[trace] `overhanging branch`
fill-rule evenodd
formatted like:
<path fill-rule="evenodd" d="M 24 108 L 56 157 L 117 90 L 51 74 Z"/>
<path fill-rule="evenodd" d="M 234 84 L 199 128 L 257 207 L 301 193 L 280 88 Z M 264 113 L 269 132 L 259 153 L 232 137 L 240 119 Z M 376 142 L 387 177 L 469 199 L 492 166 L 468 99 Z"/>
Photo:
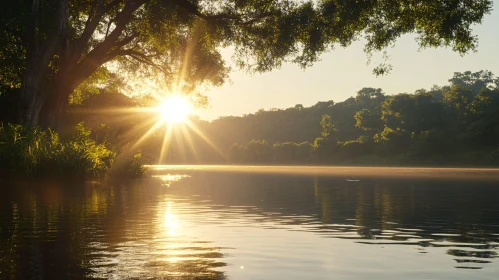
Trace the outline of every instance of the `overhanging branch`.
<path fill-rule="evenodd" d="M 118 56 L 128 56 L 138 61 L 138 62 L 146 64 L 162 72 L 163 73 L 167 74 L 167 72 L 164 68 L 157 64 L 152 61 L 151 58 L 156 56 L 159 54 L 155 54 L 147 55 L 141 52 L 134 50 L 130 49 L 127 49 L 123 50 L 119 50 L 111 54 L 113 57 L 108 60 L 111 60 Z"/>
<path fill-rule="evenodd" d="M 200 12 L 197 6 L 193 4 L 187 0 L 171 0 L 186 11 L 207 21 L 214 21 L 227 19 L 234 20 L 236 24 L 245 25 L 251 24 L 259 20 L 269 16 L 275 15 L 275 13 L 267 12 L 263 12 L 251 19 L 244 21 L 243 22 L 242 15 L 233 14 L 229 13 L 221 13 L 213 15 L 207 15 Z"/>
<path fill-rule="evenodd" d="M 93 8 L 89 14 L 85 26 L 85 28 L 82 34 L 76 41 L 73 49 L 72 60 L 74 62 L 78 61 L 82 54 L 90 39 L 91 39 L 104 15 L 121 2 L 124 0 L 115 0 L 111 2 L 106 5 L 104 5 L 102 0 L 99 0 L 99 3 L 97 3 L 97 9 L 94 14 Z"/>

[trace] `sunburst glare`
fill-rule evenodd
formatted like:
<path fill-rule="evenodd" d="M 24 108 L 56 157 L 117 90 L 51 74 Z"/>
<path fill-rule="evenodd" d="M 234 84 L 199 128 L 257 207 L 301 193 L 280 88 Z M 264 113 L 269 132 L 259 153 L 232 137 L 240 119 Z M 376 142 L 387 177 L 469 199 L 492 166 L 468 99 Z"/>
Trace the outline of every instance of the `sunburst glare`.
<path fill-rule="evenodd" d="M 190 114 L 192 113 L 192 108 L 191 103 L 188 98 L 182 95 L 178 94 L 174 94 L 167 97 L 161 100 L 161 104 L 159 105 L 157 109 L 159 112 L 162 120 L 169 124 L 175 124 L 185 122 Z"/>
<path fill-rule="evenodd" d="M 152 157 L 156 156 L 157 163 L 162 164 L 174 162 L 182 162 L 190 157 L 194 160 L 199 160 L 197 150 L 199 146 L 206 144 L 223 158 L 228 158 L 207 136 L 204 130 L 198 127 L 199 123 L 190 117 L 197 113 L 201 103 L 193 95 L 177 93 L 173 93 L 161 96 L 152 90 L 151 94 L 145 97 L 138 107 L 118 107 L 106 109 L 93 109 L 82 113 L 92 113 L 105 117 L 108 123 L 119 128 L 115 133 L 117 140 L 126 147 L 123 151 L 123 157 L 140 150 L 144 147 L 150 148 L 151 144 L 156 145 L 155 151 Z"/>

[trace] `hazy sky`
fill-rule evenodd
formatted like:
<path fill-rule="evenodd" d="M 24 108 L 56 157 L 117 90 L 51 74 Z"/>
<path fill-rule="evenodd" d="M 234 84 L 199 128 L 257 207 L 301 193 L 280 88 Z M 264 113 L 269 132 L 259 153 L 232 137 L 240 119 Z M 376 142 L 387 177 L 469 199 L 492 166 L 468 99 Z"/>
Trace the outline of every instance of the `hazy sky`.
<path fill-rule="evenodd" d="M 364 87 L 372 87 L 381 88 L 388 94 L 395 94 L 404 92 L 413 93 L 416 89 L 431 88 L 433 84 L 442 85 L 447 84 L 448 79 L 452 77 L 454 72 L 489 70 L 499 76 L 499 1 L 495 0 L 494 5 L 494 11 L 485 17 L 482 23 L 474 28 L 474 34 L 479 35 L 479 44 L 478 51 L 462 57 L 450 49 L 426 49 L 419 51 L 413 35 L 404 36 L 398 40 L 395 47 L 388 49 L 393 70 L 388 76 L 377 77 L 372 74 L 372 69 L 376 64 L 367 65 L 367 58 L 363 50 L 363 42 L 357 42 L 346 48 L 339 48 L 322 56 L 322 60 L 311 67 L 304 70 L 293 64 L 284 64 L 282 68 L 263 74 L 249 75 L 241 71 L 235 71 L 230 74 L 232 82 L 217 88 L 213 88 L 206 92 L 210 99 L 211 108 L 198 112 L 202 119 L 210 120 L 221 116 L 253 113 L 262 108 L 266 109 L 275 108 L 288 108 L 300 103 L 307 107 L 313 105 L 319 101 L 333 100 L 339 102 L 356 95 L 357 91 Z M 230 59 L 229 52 L 226 58 Z"/>

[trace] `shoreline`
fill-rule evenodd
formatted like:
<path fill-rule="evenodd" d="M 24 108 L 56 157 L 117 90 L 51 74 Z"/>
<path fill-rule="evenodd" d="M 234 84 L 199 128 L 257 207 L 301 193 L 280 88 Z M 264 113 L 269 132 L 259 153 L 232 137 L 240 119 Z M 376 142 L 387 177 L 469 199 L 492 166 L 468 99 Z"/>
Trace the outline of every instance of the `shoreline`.
<path fill-rule="evenodd" d="M 441 179 L 496 180 L 499 182 L 499 168 L 469 168 L 429 167 L 388 167 L 334 166 L 298 166 L 284 165 L 280 166 L 274 165 L 146 165 L 151 175 L 160 174 L 166 171 L 185 172 L 220 172 L 264 174 L 299 175 L 332 176 L 337 177 L 341 177 L 349 179 L 354 178 L 387 178 Z"/>

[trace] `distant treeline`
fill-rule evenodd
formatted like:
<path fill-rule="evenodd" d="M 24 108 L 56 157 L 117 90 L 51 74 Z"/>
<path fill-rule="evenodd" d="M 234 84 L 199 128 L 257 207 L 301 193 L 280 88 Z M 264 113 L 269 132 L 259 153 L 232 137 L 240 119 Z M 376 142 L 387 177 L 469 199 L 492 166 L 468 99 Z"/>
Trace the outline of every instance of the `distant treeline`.
<path fill-rule="evenodd" d="M 144 160 L 155 163 L 189 164 L 201 163 L 270 164 L 340 164 L 363 165 L 435 165 L 488 166 L 499 165 L 499 80 L 490 71 L 455 73 L 447 85 L 418 90 L 411 94 L 404 93 L 388 96 L 380 88 L 362 88 L 356 95 L 342 102 L 326 101 L 307 107 L 300 105 L 285 109 L 260 110 L 252 115 L 222 117 L 213 121 L 204 121 L 194 117 L 190 120 L 196 128 L 177 127 L 165 142 L 165 129 L 161 128 L 152 133 L 148 131 L 154 123 L 149 121 L 155 117 L 133 108 L 155 105 L 154 101 L 143 99 L 132 99 L 112 90 L 103 90 L 98 94 L 93 94 L 72 105 L 72 113 L 67 122 L 69 128 L 82 121 L 92 130 L 92 136 L 96 143 L 104 143 L 118 152 L 127 147 L 141 149 Z M 140 145 L 133 145 L 141 138 Z"/>
<path fill-rule="evenodd" d="M 198 123 L 214 142 L 226 150 L 229 145 L 229 161 L 236 163 L 261 164 L 306 164 L 310 163 L 327 164 L 372 164 L 395 165 L 499 165 L 499 80 L 489 71 L 474 72 L 455 73 L 448 85 L 434 86 L 429 90 L 421 89 L 411 94 L 404 93 L 393 95 L 386 95 L 380 88 L 364 88 L 357 92 L 357 96 L 338 103 L 332 101 L 320 102 L 308 108 L 299 104 L 292 108 L 284 109 L 261 110 L 256 113 L 240 117 L 224 117 L 212 122 Z"/>

